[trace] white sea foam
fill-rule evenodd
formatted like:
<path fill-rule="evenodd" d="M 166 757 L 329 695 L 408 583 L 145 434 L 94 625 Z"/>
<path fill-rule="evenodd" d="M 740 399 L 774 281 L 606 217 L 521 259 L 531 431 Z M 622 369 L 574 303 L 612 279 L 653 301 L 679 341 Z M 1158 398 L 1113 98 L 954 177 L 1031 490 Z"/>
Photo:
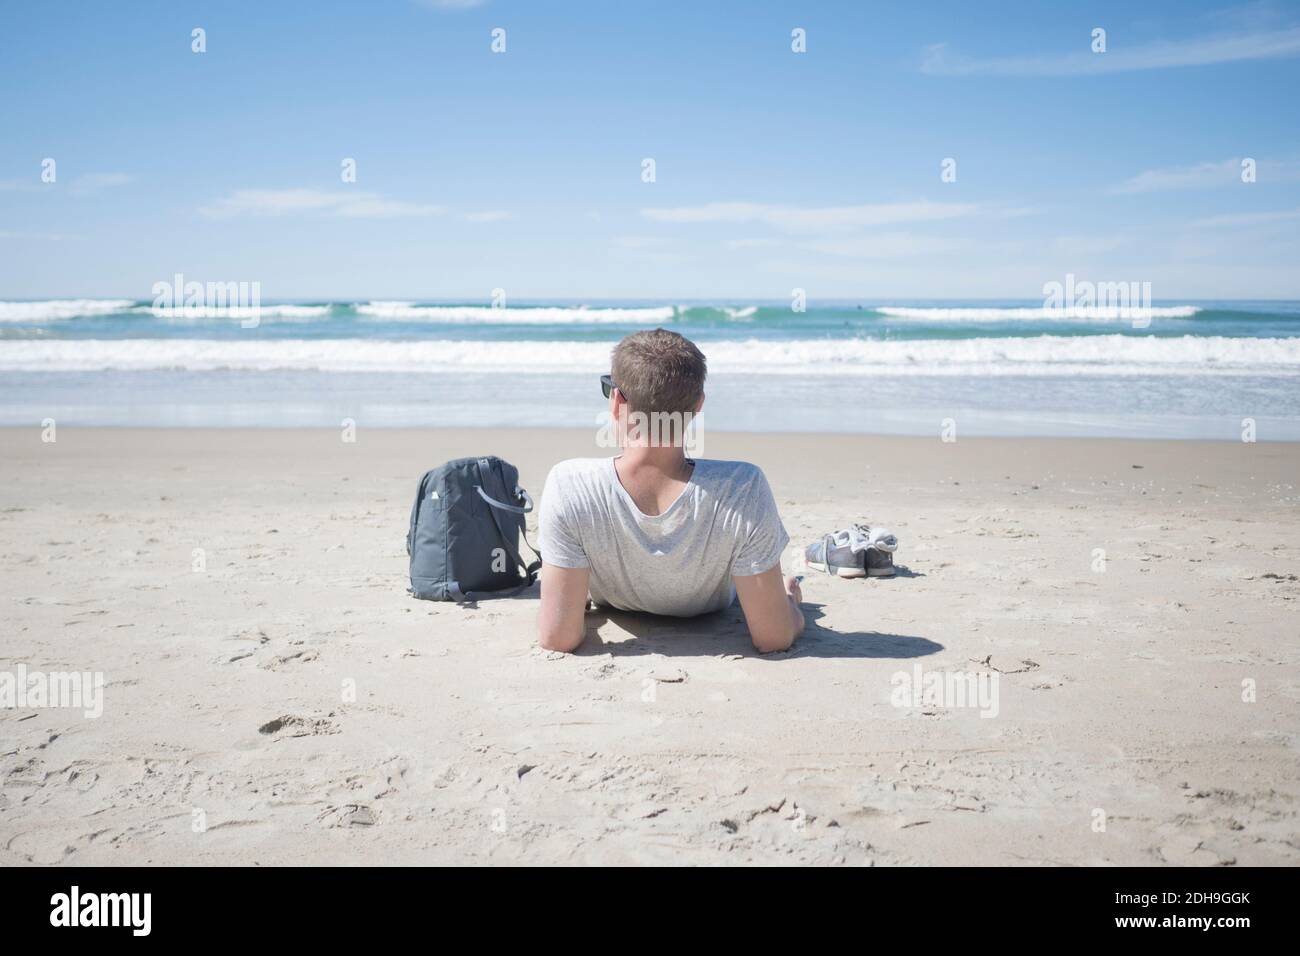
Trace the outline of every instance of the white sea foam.
<path fill-rule="evenodd" d="M 623 308 L 554 307 L 534 307 L 448 306 L 426 305 L 397 301 L 374 301 L 356 307 L 357 313 L 373 320 L 438 323 L 523 324 L 627 323 L 672 321 L 675 313 L 673 307 Z"/>
<path fill-rule="evenodd" d="M 110 314 L 131 309 L 135 304 L 135 300 L 105 299 L 63 299 L 28 302 L 10 301 L 0 301 L 0 322 L 27 323 L 69 319 L 78 317 Z"/>
<path fill-rule="evenodd" d="M 264 320 L 273 319 L 289 322 L 305 322 L 328 315 L 333 307 L 329 305 L 291 305 L 264 304 L 256 306 L 230 306 L 214 307 L 210 306 L 138 307 L 132 312 L 149 314 L 170 323 L 180 324 L 215 319 L 239 320 L 257 318 Z"/>
<path fill-rule="evenodd" d="M 958 322 L 963 321 L 1006 321 L 1010 320 L 1039 321 L 1045 320 L 1110 322 L 1149 318 L 1189 318 L 1201 311 L 1200 307 L 1188 305 L 1174 306 L 1127 307 L 1117 306 L 1048 308 L 1044 307 L 978 308 L 922 308 L 883 306 L 874 308 L 877 313 L 891 317 L 927 321 Z"/>
<path fill-rule="evenodd" d="M 1300 338 L 1163 337 L 1108 335 L 1069 337 L 1047 335 L 1030 338 L 993 338 L 950 340 L 864 340 L 727 341 L 701 343 L 712 373 L 752 373 L 809 376 L 811 382 L 824 375 L 911 376 L 915 375 L 1066 376 L 1111 375 L 1300 375 Z M 0 371 L 179 370 L 316 370 L 328 372 L 510 373 L 589 374 L 607 369 L 613 342 L 482 341 L 388 341 L 345 339 L 311 340 L 196 340 L 172 339 L 82 340 L 41 339 L 37 340 L 0 340 Z"/>

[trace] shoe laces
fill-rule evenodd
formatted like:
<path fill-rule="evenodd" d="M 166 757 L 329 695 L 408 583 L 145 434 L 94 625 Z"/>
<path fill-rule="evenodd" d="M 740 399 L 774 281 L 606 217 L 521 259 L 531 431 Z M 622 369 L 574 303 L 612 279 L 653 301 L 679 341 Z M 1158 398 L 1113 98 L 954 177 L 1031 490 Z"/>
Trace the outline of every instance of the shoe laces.
<path fill-rule="evenodd" d="M 883 528 L 871 529 L 867 524 L 859 523 L 852 527 L 859 535 L 862 542 L 861 549 L 874 548 L 883 552 L 893 552 L 897 547 L 897 538 L 893 533 Z"/>
<path fill-rule="evenodd" d="M 838 530 L 829 536 L 833 546 L 841 548 L 847 547 L 856 552 L 864 551 L 868 546 L 868 538 L 863 525 L 855 525 L 851 528 Z"/>

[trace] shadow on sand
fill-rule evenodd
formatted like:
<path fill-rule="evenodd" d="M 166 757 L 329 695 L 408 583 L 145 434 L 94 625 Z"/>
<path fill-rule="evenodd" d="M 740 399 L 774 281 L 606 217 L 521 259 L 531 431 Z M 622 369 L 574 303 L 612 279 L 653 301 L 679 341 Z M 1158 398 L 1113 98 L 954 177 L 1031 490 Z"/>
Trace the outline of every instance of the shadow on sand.
<path fill-rule="evenodd" d="M 914 578 L 922 578 L 928 576 L 923 572 L 914 571 L 906 565 L 895 565 L 895 571 L 894 578 L 901 578 L 905 579 Z M 890 578 L 876 579 L 881 582 L 886 582 L 892 579 Z"/>
<path fill-rule="evenodd" d="M 805 657 L 903 659 L 930 655 L 943 650 L 943 645 L 923 637 L 870 631 L 837 631 L 818 623 L 824 616 L 822 604 L 803 602 L 806 629 L 789 651 L 760 656 L 753 648 L 740 609 L 735 607 L 700 617 L 683 619 L 599 608 L 586 614 L 586 637 L 576 656 L 635 656 L 657 654 L 668 656 L 708 656 L 737 655 L 775 661 Z M 608 623 L 632 635 L 632 640 L 605 641 L 600 633 Z"/>

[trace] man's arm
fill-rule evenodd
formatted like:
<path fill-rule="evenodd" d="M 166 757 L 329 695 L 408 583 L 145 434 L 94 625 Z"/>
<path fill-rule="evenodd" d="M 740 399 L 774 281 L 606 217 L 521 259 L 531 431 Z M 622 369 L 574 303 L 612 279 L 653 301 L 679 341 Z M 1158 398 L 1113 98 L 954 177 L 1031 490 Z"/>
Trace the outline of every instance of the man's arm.
<path fill-rule="evenodd" d="M 578 649 L 585 636 L 584 615 L 588 596 L 590 568 L 567 568 L 544 563 L 541 572 L 541 590 L 538 623 L 539 644 L 544 649 L 568 653 Z"/>
<path fill-rule="evenodd" d="M 797 579 L 793 577 L 783 581 L 779 563 L 761 574 L 732 577 L 754 647 L 761 653 L 787 650 L 804 628 L 804 619 L 799 607 L 801 600 L 801 590 Z"/>

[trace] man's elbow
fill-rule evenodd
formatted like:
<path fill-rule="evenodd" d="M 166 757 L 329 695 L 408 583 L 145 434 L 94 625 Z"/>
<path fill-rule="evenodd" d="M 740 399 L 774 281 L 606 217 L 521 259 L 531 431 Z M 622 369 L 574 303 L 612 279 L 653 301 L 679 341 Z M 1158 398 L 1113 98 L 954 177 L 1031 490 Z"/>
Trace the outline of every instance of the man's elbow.
<path fill-rule="evenodd" d="M 538 644 L 544 650 L 565 653 L 572 653 L 580 646 L 584 638 L 584 634 L 581 629 L 575 633 L 562 631 L 557 629 L 541 627 L 538 633 Z"/>
<path fill-rule="evenodd" d="M 789 649 L 800 632 L 790 628 L 784 631 L 751 631 L 751 640 L 758 653 L 763 654 L 781 652 Z"/>

